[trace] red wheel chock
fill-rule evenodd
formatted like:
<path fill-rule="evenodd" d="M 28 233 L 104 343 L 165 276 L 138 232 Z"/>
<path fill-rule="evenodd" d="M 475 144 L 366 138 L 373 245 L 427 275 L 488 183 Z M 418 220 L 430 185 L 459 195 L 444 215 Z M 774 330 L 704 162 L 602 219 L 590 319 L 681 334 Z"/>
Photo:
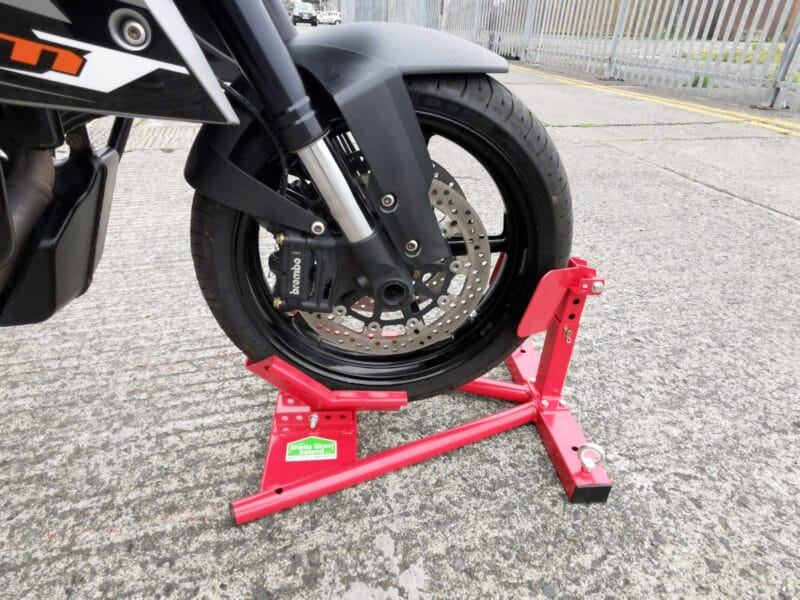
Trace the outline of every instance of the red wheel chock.
<path fill-rule="evenodd" d="M 391 391 L 332 391 L 275 356 L 257 363 L 247 362 L 247 368 L 279 388 L 260 492 L 232 502 L 231 511 L 235 524 L 239 525 L 340 490 L 528 423 L 535 424 L 571 502 L 604 502 L 610 493 L 611 481 L 599 463 L 605 458 L 600 446 L 588 443 L 561 394 L 586 298 L 602 293 L 604 283 L 582 259 L 572 258 L 567 268 L 551 271 L 542 278 L 518 327 L 518 336 L 525 337 L 544 331 L 548 332 L 540 356 L 528 340 L 506 360 L 515 383 L 480 378 L 462 387 L 461 391 L 516 402 L 517 406 L 411 443 L 359 460 L 357 456 L 357 412 L 371 410 L 398 410 L 407 404 L 406 392 Z"/>

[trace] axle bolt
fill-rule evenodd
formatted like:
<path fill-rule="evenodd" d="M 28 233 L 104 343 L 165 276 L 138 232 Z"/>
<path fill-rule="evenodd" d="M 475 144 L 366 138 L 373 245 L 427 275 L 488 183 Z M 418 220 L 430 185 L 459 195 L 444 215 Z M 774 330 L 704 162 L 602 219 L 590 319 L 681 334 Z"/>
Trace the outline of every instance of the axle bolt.
<path fill-rule="evenodd" d="M 325 224 L 320 221 L 314 221 L 311 226 L 311 231 L 316 235 L 322 235 L 326 230 Z"/>
<path fill-rule="evenodd" d="M 395 207 L 396 202 L 396 198 L 391 194 L 387 194 L 382 197 L 380 201 L 383 208 L 387 210 L 390 210 Z"/>
<path fill-rule="evenodd" d="M 597 281 L 592 284 L 591 291 L 596 294 L 600 294 L 604 289 L 604 286 L 602 282 L 598 281 Z"/>
<path fill-rule="evenodd" d="M 285 233 L 281 232 L 280 232 L 275 235 L 275 241 L 278 246 L 278 247 L 282 247 L 285 242 L 286 238 L 286 237 Z"/>
<path fill-rule="evenodd" d="M 273 301 L 273 307 L 276 309 L 280 309 L 283 303 L 283 302 L 280 297 L 276 297 Z"/>
<path fill-rule="evenodd" d="M 405 245 L 405 250 L 408 255 L 412 255 L 416 254 L 419 250 L 419 245 L 417 241 L 412 239 L 408 241 Z"/>
<path fill-rule="evenodd" d="M 318 423 L 319 417 L 317 414 L 312 414 L 309 418 L 309 426 L 311 429 L 315 429 Z"/>

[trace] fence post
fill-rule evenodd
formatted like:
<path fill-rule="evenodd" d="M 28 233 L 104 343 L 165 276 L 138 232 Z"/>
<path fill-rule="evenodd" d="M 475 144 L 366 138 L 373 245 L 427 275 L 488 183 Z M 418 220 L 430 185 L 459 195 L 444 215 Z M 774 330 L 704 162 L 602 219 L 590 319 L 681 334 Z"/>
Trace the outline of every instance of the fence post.
<path fill-rule="evenodd" d="M 537 8 L 537 0 L 527 0 L 527 8 L 522 39 L 522 50 L 520 54 L 523 61 L 527 61 L 528 49 L 531 42 L 533 34 L 535 17 Z"/>
<path fill-rule="evenodd" d="M 800 12 L 796 18 L 792 28 L 790 36 L 785 45 L 778 68 L 771 84 L 771 88 L 767 94 L 767 98 L 764 105 L 765 108 L 775 108 L 775 104 L 779 96 L 781 88 L 781 83 L 785 81 L 789 69 L 800 44 Z"/>
<path fill-rule="evenodd" d="M 474 6 L 475 13 L 473 27 L 472 37 L 473 37 L 472 41 L 477 44 L 478 40 L 480 26 L 480 22 L 482 9 L 483 0 L 476 0 Z"/>
<path fill-rule="evenodd" d="M 630 0 L 622 0 L 620 5 L 618 17 L 614 32 L 609 57 L 603 79 L 614 79 L 616 74 L 616 56 L 621 37 L 626 23 Z"/>

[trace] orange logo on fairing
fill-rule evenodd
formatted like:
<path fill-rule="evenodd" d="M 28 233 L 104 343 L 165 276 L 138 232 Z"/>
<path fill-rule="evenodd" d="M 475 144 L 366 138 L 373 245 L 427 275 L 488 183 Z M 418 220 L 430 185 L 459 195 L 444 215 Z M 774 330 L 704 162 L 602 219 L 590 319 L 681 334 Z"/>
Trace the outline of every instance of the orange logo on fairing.
<path fill-rule="evenodd" d="M 56 55 L 49 70 L 75 76 L 79 75 L 85 63 L 85 59 L 81 56 L 70 50 L 20 38 L 6 34 L 0 33 L 0 40 L 10 41 L 13 45 L 10 57 L 11 61 L 34 67 L 40 66 L 44 59 L 43 54 Z"/>

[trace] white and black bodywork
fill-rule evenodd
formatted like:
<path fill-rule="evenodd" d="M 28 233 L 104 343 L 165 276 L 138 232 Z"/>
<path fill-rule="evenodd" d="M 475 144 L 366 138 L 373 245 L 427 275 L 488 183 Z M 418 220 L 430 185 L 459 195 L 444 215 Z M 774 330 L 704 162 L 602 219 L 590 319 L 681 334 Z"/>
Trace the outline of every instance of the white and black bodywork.
<path fill-rule="evenodd" d="M 235 123 L 235 115 L 191 29 L 175 3 L 167 0 L 105 0 L 91 3 L 71 2 L 57 3 L 53 0 L 1 0 L 0 8 L 0 97 L 3 101 L 104 114 L 157 117 L 217 123 Z"/>
<path fill-rule="evenodd" d="M 517 346 L 516 325 L 540 276 L 567 261 L 571 236 L 570 194 L 558 157 L 539 123 L 517 98 L 485 74 L 507 71 L 506 61 L 486 50 L 441 32 L 401 25 L 362 22 L 299 35 L 280 0 L 0 0 L 0 326 L 42 322 L 87 290 L 102 252 L 116 173 L 135 116 L 205 122 L 188 158 L 185 177 L 196 190 L 195 210 L 204 222 L 193 234 L 198 274 L 219 324 L 251 359 L 277 354 L 332 387 L 400 387 L 419 397 L 461 384 L 496 363 Z M 501 196 L 502 229 L 490 232 L 455 176 L 430 156 L 429 141 L 437 136 L 463 146 L 489 174 Z M 85 127 L 103 114 L 117 117 L 106 147 L 93 149 Z M 70 158 L 54 161 L 54 150 L 67 143 Z M 265 236 L 272 244 L 269 258 L 259 254 Z"/>

